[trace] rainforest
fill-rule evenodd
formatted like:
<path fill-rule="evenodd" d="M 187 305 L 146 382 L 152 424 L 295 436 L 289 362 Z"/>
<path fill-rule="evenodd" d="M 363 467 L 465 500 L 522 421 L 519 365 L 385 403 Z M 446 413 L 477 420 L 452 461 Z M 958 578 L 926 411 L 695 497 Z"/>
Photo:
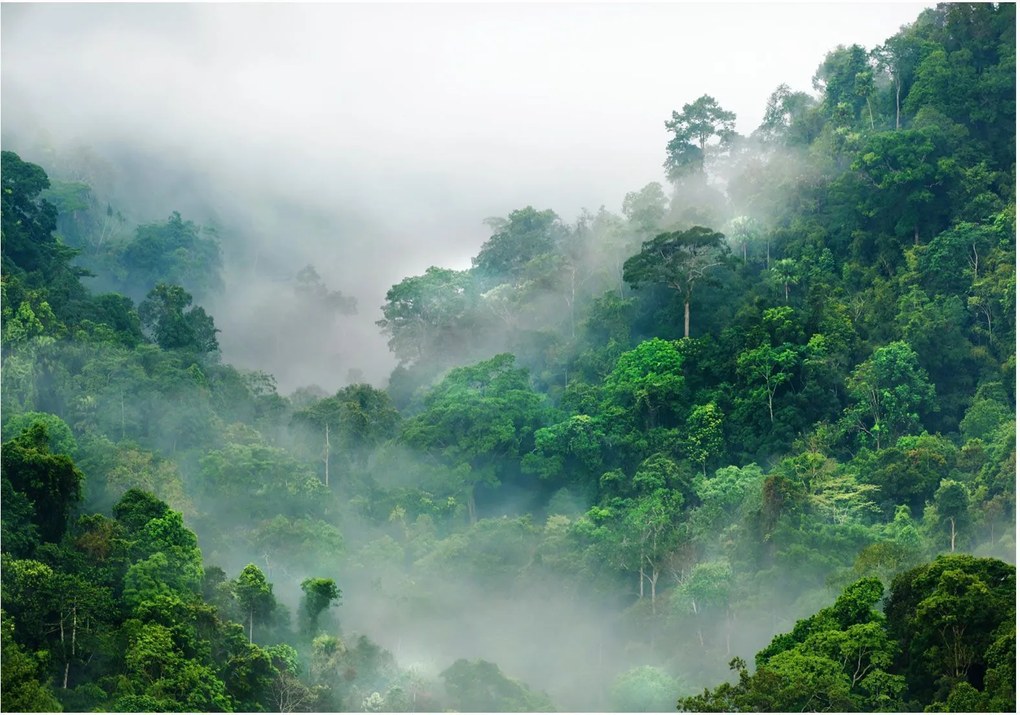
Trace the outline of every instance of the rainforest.
<path fill-rule="evenodd" d="M 640 118 L 659 133 L 659 174 L 601 207 L 570 216 L 541 196 L 474 220 L 484 233 L 465 258 L 424 240 L 439 190 L 405 200 L 419 215 L 424 265 L 371 293 L 372 270 L 350 268 L 353 254 L 377 255 L 378 274 L 404 259 L 353 210 L 334 222 L 322 206 L 355 197 L 326 185 L 326 204 L 297 187 L 286 205 L 229 198 L 304 181 L 284 167 L 265 166 L 231 185 L 186 149 L 156 157 L 123 143 L 64 142 L 38 129 L 46 118 L 17 113 L 15 35 L 24 17 L 5 4 L 5 83 L 2 167 L 2 565 L 2 711 L 153 712 L 593 712 L 1015 712 L 1016 113 L 1015 4 L 951 3 L 928 7 L 877 45 L 839 44 L 816 58 L 811 91 L 778 85 L 746 132 L 710 86 L 684 97 L 661 87 L 673 110 Z M 76 122 L 74 101 L 53 122 Z M 315 235 L 319 254 L 296 248 Z M 581 166 L 556 181 L 586 178 Z"/>

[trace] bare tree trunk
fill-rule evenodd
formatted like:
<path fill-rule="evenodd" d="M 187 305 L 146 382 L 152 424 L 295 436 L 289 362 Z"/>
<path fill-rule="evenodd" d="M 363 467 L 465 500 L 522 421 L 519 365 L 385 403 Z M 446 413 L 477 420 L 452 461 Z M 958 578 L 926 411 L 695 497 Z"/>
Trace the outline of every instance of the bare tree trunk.
<path fill-rule="evenodd" d="M 951 532 L 951 552 L 955 552 L 956 529 L 955 526 L 955 518 L 950 516 Z"/>
<path fill-rule="evenodd" d="M 253 608 L 249 610 L 249 643 L 253 643 Z"/>
<path fill-rule="evenodd" d="M 325 473 L 325 486 L 329 488 L 329 469 L 330 453 L 329 430 L 329 423 L 326 421 L 325 428 L 325 455 L 324 459 Z"/>
<path fill-rule="evenodd" d="M 652 611 L 653 616 L 656 615 L 656 586 L 659 575 L 659 570 L 652 566 L 652 575 L 650 579 L 651 589 Z"/>
<path fill-rule="evenodd" d="M 684 306 L 684 337 L 687 338 L 690 336 L 690 299 L 686 298 Z"/>
<path fill-rule="evenodd" d="M 63 612 L 59 612 L 59 619 L 58 623 L 60 632 L 61 650 L 64 652 L 65 664 L 63 684 L 63 688 L 67 689 L 68 671 L 70 660 L 67 656 L 64 647 L 65 634 L 64 631 L 64 616 Z"/>
<path fill-rule="evenodd" d="M 69 669 L 71 661 L 76 655 L 77 608 L 75 603 L 72 607 L 71 651 L 71 658 L 66 660 L 65 664 L 63 680 L 63 689 L 67 690 L 69 677 Z"/>
<path fill-rule="evenodd" d="M 897 76 L 896 81 L 896 120 L 895 129 L 898 130 L 900 129 L 900 104 L 901 82 L 899 76 Z"/>
<path fill-rule="evenodd" d="M 869 112 L 869 116 L 871 129 L 873 132 L 875 127 L 874 124 L 874 120 L 871 106 L 870 102 L 870 98 L 866 98 L 867 105 Z"/>
<path fill-rule="evenodd" d="M 644 595 L 644 579 L 643 554 L 642 556 L 642 562 L 639 568 L 639 599 L 643 599 Z"/>

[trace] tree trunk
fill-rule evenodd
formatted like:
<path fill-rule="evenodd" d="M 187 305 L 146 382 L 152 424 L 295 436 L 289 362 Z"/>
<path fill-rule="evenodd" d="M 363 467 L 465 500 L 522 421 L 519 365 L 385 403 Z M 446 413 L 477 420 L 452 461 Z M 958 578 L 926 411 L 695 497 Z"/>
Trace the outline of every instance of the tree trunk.
<path fill-rule="evenodd" d="M 651 589 L 652 615 L 656 616 L 656 586 L 659 575 L 659 570 L 652 566 L 652 575 L 650 579 Z"/>
<path fill-rule="evenodd" d="M 955 552 L 956 529 L 955 526 L 955 518 L 951 516 L 949 520 L 951 525 L 951 552 Z"/>
<path fill-rule="evenodd" d="M 870 98 L 866 98 L 867 105 L 869 112 L 869 116 L 871 129 L 873 132 L 875 127 L 874 124 L 874 120 L 871 106 L 870 102 Z"/>
<path fill-rule="evenodd" d="M 895 129 L 898 130 L 900 129 L 900 104 L 901 82 L 899 77 L 897 75 L 896 82 L 896 118 Z"/>
<path fill-rule="evenodd" d="M 329 488 L 329 469 L 330 453 L 329 430 L 329 423 L 326 421 L 325 428 L 325 456 L 324 460 L 325 476 L 325 486 Z"/>
<path fill-rule="evenodd" d="M 784 285 L 785 293 L 785 303 L 788 304 L 789 302 L 789 283 L 785 281 Z"/>
<path fill-rule="evenodd" d="M 253 613 L 254 609 L 253 608 L 249 610 L 249 643 L 253 643 Z"/>
<path fill-rule="evenodd" d="M 689 297 L 685 299 L 684 308 L 684 337 L 687 338 L 690 336 L 690 299 Z"/>
<path fill-rule="evenodd" d="M 642 556 L 642 562 L 639 568 L 639 599 L 643 599 L 644 593 L 644 580 L 643 555 Z"/>
<path fill-rule="evenodd" d="M 477 521 L 475 495 L 474 491 L 476 487 L 472 484 L 468 489 L 467 498 L 467 504 L 469 523 L 473 526 Z"/>

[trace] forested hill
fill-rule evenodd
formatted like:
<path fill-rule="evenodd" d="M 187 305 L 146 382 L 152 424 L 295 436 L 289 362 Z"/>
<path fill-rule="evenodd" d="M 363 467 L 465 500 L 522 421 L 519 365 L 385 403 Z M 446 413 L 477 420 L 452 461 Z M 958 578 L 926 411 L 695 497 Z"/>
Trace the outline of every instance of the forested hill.
<path fill-rule="evenodd" d="M 493 230 L 465 271 L 436 266 L 391 286 L 377 322 L 399 364 L 384 388 L 351 382 L 333 393 L 313 385 L 281 396 L 271 375 L 223 364 L 210 300 L 224 289 L 224 263 L 244 255 L 230 233 L 181 215 L 133 218 L 132 206 L 112 206 L 72 160 L 46 162 L 10 146 L 2 153 L 2 708 L 6 711 L 744 711 L 1015 711 L 1016 109 L 1014 4 L 939 4 L 878 47 L 837 47 L 820 60 L 813 94 L 777 87 L 750 136 L 735 133 L 735 116 L 710 95 L 683 98 L 664 126 L 664 179 L 626 194 L 619 213 L 603 208 L 566 221 L 540 201 L 486 222 Z M 357 307 L 309 265 L 286 287 L 307 324 L 325 324 Z"/>

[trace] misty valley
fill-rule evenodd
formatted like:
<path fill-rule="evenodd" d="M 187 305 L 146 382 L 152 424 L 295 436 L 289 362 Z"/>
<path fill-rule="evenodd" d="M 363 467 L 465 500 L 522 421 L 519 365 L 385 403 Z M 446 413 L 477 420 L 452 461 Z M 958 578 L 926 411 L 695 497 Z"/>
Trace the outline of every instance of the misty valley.
<path fill-rule="evenodd" d="M 2 138 L 2 204 L 2 454 L 0 707 L 3 711 L 150 712 L 1016 712 L 1016 270 L 1015 4 L 953 4 L 928 8 L 879 46 L 841 45 L 819 58 L 812 94 L 781 85 L 769 96 L 757 129 L 741 135 L 733 112 L 713 95 L 678 97 L 672 115 L 645 118 L 663 131 L 663 177 L 625 194 L 620 205 L 563 217 L 540 197 L 497 216 L 476 216 L 487 235 L 464 266 L 442 253 L 428 267 L 372 294 L 343 264 L 343 251 L 372 253 L 372 240 L 353 238 L 311 258 L 295 248 L 302 231 L 370 236 L 359 216 L 334 220 L 300 204 L 218 204 L 229 192 L 127 143 L 60 142 L 13 122 Z M 256 178 L 267 186 L 291 180 L 283 170 Z M 176 209 L 157 213 L 158 197 L 182 198 Z"/>

